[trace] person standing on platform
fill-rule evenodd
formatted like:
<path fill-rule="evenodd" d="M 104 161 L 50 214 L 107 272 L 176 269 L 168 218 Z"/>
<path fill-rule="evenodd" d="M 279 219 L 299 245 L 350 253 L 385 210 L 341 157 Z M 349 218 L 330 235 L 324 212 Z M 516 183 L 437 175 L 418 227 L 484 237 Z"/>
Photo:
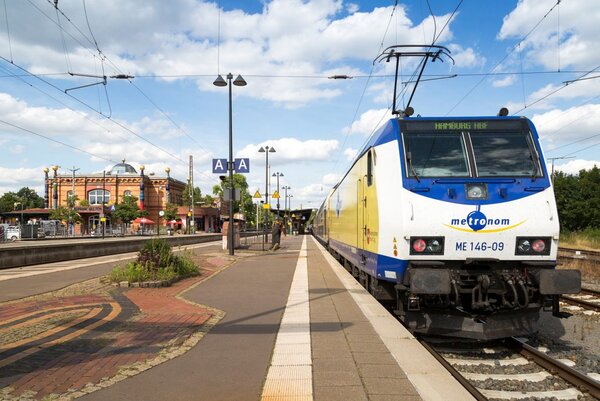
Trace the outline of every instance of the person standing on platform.
<path fill-rule="evenodd" d="M 277 219 L 276 219 L 273 224 L 272 231 L 272 245 L 271 250 L 277 250 L 280 246 L 281 236 L 282 230 L 282 226 L 281 222 Z"/>

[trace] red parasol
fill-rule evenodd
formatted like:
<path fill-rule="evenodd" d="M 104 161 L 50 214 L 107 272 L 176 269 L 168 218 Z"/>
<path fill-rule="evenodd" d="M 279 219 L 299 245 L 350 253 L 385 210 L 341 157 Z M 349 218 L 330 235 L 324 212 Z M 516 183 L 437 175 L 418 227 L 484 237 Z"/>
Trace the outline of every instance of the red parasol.
<path fill-rule="evenodd" d="M 155 224 L 155 222 L 147 218 L 143 217 L 133 220 L 135 221 L 132 222 L 139 224 Z"/>

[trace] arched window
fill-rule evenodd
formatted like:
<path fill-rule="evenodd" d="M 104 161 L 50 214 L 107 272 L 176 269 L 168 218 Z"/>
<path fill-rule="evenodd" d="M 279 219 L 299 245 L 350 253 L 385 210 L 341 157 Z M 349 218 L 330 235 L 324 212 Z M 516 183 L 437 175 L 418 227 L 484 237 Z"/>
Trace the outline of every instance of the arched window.
<path fill-rule="evenodd" d="M 124 198 L 126 196 L 132 196 L 132 194 L 130 190 L 126 190 L 126 192 L 125 190 L 123 194 Z"/>
<path fill-rule="evenodd" d="M 103 191 L 104 193 L 104 203 L 108 203 L 110 200 L 110 191 L 100 189 L 96 189 L 96 190 L 89 191 L 88 196 L 88 200 L 90 204 L 91 205 L 95 205 L 102 204 L 103 202 Z"/>

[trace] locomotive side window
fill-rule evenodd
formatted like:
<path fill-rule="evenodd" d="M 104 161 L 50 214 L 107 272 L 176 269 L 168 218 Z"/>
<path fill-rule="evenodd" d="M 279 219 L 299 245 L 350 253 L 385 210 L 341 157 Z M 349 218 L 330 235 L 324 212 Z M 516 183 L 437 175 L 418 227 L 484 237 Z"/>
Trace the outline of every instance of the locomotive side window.
<path fill-rule="evenodd" d="M 367 186 L 371 186 L 373 182 L 373 160 L 372 151 L 369 151 L 367 155 Z"/>
<path fill-rule="evenodd" d="M 478 177 L 509 176 L 517 176 L 521 177 L 530 176 L 540 176 L 542 171 L 539 165 L 539 161 L 532 141 L 531 136 L 528 132 L 506 132 L 502 133 L 492 132 L 472 132 L 470 135 Z"/>
<path fill-rule="evenodd" d="M 425 177 L 470 177 L 468 161 L 463 135 L 459 132 L 446 132 L 442 133 L 404 133 L 404 139 L 407 176 L 416 178 Z"/>

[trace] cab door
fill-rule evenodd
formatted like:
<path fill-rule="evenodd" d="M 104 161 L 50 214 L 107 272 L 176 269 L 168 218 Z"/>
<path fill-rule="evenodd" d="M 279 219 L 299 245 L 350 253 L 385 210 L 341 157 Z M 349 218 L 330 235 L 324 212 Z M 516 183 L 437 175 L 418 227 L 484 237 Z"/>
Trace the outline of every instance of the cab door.
<path fill-rule="evenodd" d="M 373 151 L 371 148 L 366 154 L 360 167 L 360 177 L 357 181 L 357 233 L 358 237 L 357 243 L 361 250 L 366 250 L 369 248 L 371 228 L 370 226 L 371 214 L 370 195 L 373 184 Z"/>

